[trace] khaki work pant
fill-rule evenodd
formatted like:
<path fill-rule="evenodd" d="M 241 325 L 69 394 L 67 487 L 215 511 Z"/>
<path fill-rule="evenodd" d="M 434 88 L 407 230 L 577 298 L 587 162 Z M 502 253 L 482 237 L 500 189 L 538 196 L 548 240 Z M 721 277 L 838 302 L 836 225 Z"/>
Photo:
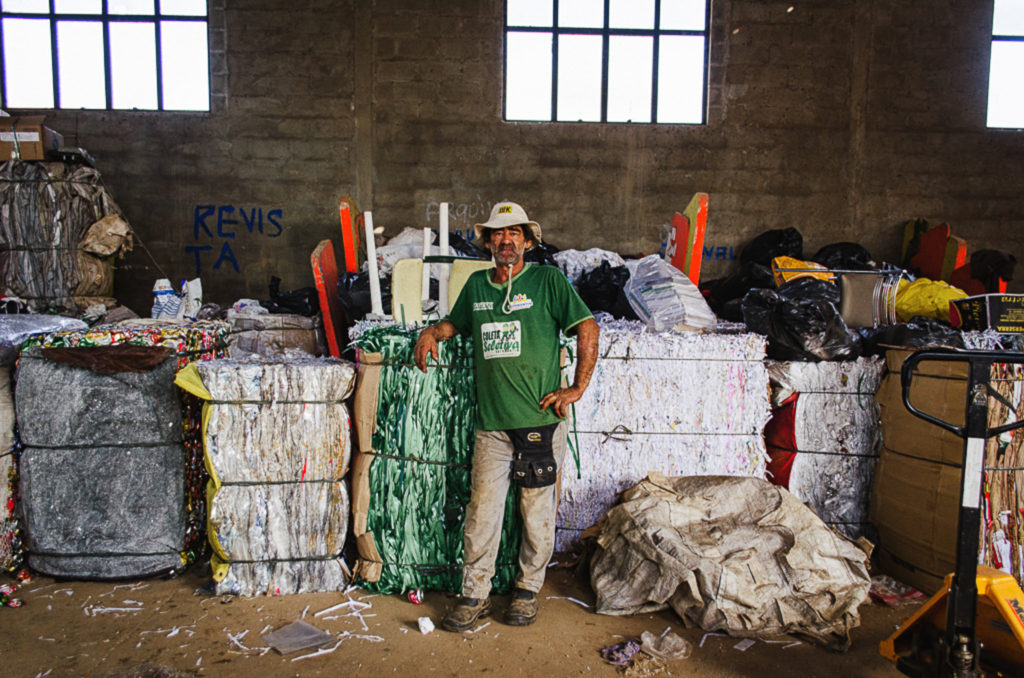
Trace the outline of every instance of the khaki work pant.
<path fill-rule="evenodd" d="M 464 543 L 465 555 L 462 590 L 462 596 L 481 599 L 489 596 L 501 535 L 507 494 L 510 488 L 513 447 L 505 431 L 476 430 L 470 502 L 467 508 Z M 519 570 L 516 580 L 516 587 L 538 592 L 541 588 L 554 547 L 557 484 L 540 488 L 521 488 L 519 509 L 523 519 L 523 528 L 518 560 Z M 567 446 L 567 425 L 563 420 L 553 434 L 553 452 L 561 472 Z"/>

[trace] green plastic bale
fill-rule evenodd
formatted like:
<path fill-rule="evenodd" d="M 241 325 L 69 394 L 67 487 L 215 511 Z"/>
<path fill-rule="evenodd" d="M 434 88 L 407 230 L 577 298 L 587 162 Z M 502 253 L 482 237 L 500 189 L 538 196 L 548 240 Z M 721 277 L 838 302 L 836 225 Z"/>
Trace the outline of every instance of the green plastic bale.
<path fill-rule="evenodd" d="M 456 592 L 461 589 L 465 508 L 469 501 L 476 404 L 471 341 L 459 336 L 439 344 L 438 363 L 423 373 L 413 365 L 413 349 L 419 332 L 396 326 L 382 326 L 367 330 L 354 342 L 362 351 L 380 353 L 383 361 L 378 395 L 377 426 L 372 445 L 377 454 L 369 468 L 371 500 L 367 522 L 383 562 L 381 578 L 375 582 L 361 582 L 366 589 L 382 593 L 403 593 L 417 588 Z M 493 586 L 495 593 L 511 591 L 516 573 L 521 528 L 517 486 L 508 496 Z"/>

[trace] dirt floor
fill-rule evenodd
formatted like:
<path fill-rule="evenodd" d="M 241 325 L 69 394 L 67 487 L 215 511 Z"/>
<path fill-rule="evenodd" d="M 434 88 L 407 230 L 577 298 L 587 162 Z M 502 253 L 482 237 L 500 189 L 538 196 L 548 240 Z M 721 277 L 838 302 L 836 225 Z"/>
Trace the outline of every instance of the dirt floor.
<path fill-rule="evenodd" d="M 176 578 L 135 582 L 80 582 L 37 577 L 19 587 L 20 608 L 0 607 L 0 676 L 7 678 L 75 677 L 176 678 L 187 676 L 403 676 L 618 676 L 623 671 L 601 659 L 600 649 L 650 631 L 659 635 L 668 627 L 693 644 L 692 656 L 660 665 L 648 663 L 633 668 L 631 675 L 698 676 L 712 678 L 743 676 L 801 677 L 889 677 L 901 675 L 877 653 L 877 646 L 916 605 L 892 608 L 875 603 L 861 606 L 861 626 L 854 630 L 852 649 L 841 656 L 790 638 L 755 642 L 746 650 L 737 638 L 706 636 L 700 629 L 685 629 L 673 611 L 630 617 L 597 616 L 589 607 L 595 599 L 586 580 L 567 569 L 552 568 L 541 596 L 541 613 L 533 627 L 509 627 L 499 620 L 508 596 L 495 597 L 496 617 L 484 621 L 473 633 L 455 634 L 438 629 L 425 635 L 418 630 L 418 617 L 430 617 L 437 625 L 454 598 L 442 593 L 427 593 L 421 606 L 399 596 L 372 595 L 355 588 L 347 596 L 370 606 L 361 609 L 362 617 L 342 616 L 359 605 L 321 612 L 349 599 L 340 593 L 245 598 L 204 596 L 198 591 L 207 580 L 199 567 Z M 310 656 L 316 649 L 282 655 L 268 648 L 260 636 L 300 619 L 337 637 L 347 634 L 333 652 Z M 0 575 L 0 583 L 15 582 Z"/>

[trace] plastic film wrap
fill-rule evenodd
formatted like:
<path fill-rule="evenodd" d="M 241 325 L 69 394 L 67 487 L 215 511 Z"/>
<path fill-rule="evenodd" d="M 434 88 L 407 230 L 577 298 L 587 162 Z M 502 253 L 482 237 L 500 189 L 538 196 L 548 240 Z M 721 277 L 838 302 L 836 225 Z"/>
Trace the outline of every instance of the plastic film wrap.
<path fill-rule="evenodd" d="M 340 590 L 346 583 L 341 553 L 347 530 L 349 502 L 343 479 L 350 457 L 349 415 L 344 401 L 350 395 L 355 377 L 354 366 L 344 360 L 312 359 L 283 362 L 255 360 L 218 360 L 195 364 L 195 373 L 206 393 L 195 387 L 189 367 L 179 377 L 178 384 L 209 401 L 204 405 L 206 463 L 210 473 L 208 534 L 215 553 L 211 560 L 217 592 L 250 596 Z"/>

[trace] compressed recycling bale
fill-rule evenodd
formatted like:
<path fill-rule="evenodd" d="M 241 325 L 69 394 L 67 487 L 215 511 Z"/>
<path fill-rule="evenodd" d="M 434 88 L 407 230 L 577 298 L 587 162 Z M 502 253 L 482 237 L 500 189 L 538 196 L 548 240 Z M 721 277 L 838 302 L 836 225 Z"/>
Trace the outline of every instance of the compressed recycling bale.
<path fill-rule="evenodd" d="M 823 520 L 850 538 L 863 537 L 868 527 L 868 507 L 875 468 L 882 444 L 878 404 L 874 397 L 885 371 L 884 360 L 878 357 L 862 357 L 855 361 L 789 362 L 768 361 L 768 369 L 777 392 L 773 398 L 779 407 L 778 412 L 790 407 L 795 409 L 772 423 L 765 435 L 770 433 L 771 470 L 777 475 L 770 480 L 788 489 Z M 771 445 L 778 435 L 791 443 L 784 446 Z"/>
<path fill-rule="evenodd" d="M 699 333 L 684 332 L 648 333 L 642 323 L 630 321 L 602 321 L 598 359 L 588 390 L 575 405 L 575 433 L 570 431 L 570 441 L 579 446 L 580 474 L 568 457 L 561 476 L 562 492 L 557 515 L 556 551 L 568 551 L 576 547 L 582 532 L 599 520 L 614 504 L 616 495 L 655 471 L 674 476 L 725 475 L 764 477 L 766 454 L 761 432 L 770 415 L 768 374 L 764 364 L 765 338 L 759 334 L 729 332 Z"/>
<path fill-rule="evenodd" d="M 462 336 L 440 343 L 438 362 L 424 373 L 412 364 L 412 353 L 419 331 L 365 320 L 350 330 L 359 352 L 359 385 L 353 402 L 360 447 L 353 463 L 353 531 L 360 557 L 353 571 L 367 589 L 383 593 L 402 593 L 419 588 L 457 592 L 461 587 L 465 509 L 469 501 L 476 404 L 475 379 L 472 364 L 472 342 Z M 514 485 L 508 493 L 492 588 L 496 594 L 507 592 L 514 585 L 521 530 L 517 490 Z"/>
<path fill-rule="evenodd" d="M 11 376 L 11 368 L 7 365 L 0 365 L 0 569 L 9 570 L 16 567 L 15 542 L 17 530 L 17 522 L 9 507 L 13 506 L 13 486 L 15 469 L 13 448 L 14 440 L 15 416 L 12 393 Z"/>
<path fill-rule="evenodd" d="M 345 586 L 346 580 L 340 556 L 345 541 L 350 510 L 348 494 L 344 480 L 327 482 L 306 482 L 278 485 L 222 486 L 211 504 L 209 527 L 219 546 L 230 562 L 226 575 L 217 585 L 217 592 L 251 596 L 262 593 L 279 594 L 340 590 Z"/>
<path fill-rule="evenodd" d="M 346 585 L 345 568 L 341 555 L 351 509 L 343 479 L 350 459 L 349 415 L 345 402 L 352 390 L 356 370 L 349 362 L 333 359 L 265 360 L 254 358 L 207 361 L 185 369 L 177 383 L 206 401 L 205 455 L 211 478 L 208 531 L 215 552 L 211 562 L 217 592 L 241 595 L 282 594 L 338 590 Z"/>
<path fill-rule="evenodd" d="M 228 320 L 232 328 L 229 340 L 228 357 L 240 358 L 250 354 L 257 354 L 266 357 L 282 357 L 291 352 L 299 351 L 315 356 L 324 354 L 322 343 L 322 326 L 319 316 L 309 317 L 297 314 L 239 314 L 228 311 Z"/>
<path fill-rule="evenodd" d="M 28 565 L 35 570 L 53 576 L 102 579 L 146 576 L 181 568 L 186 518 L 184 499 L 185 450 L 182 444 L 182 418 L 179 395 L 174 387 L 175 359 L 170 356 L 152 371 L 101 374 L 82 367 L 59 363 L 26 353 L 21 356 L 17 373 L 16 409 L 23 450 L 20 461 L 20 507 Z"/>
<path fill-rule="evenodd" d="M 77 305 L 72 296 L 87 277 L 80 266 L 78 249 L 92 225 L 106 216 L 119 215 L 121 211 L 105 188 L 100 173 L 91 167 L 57 162 L 12 161 L 0 164 L 0 274 L 4 289 L 27 301 L 33 312 L 77 312 Z"/>

